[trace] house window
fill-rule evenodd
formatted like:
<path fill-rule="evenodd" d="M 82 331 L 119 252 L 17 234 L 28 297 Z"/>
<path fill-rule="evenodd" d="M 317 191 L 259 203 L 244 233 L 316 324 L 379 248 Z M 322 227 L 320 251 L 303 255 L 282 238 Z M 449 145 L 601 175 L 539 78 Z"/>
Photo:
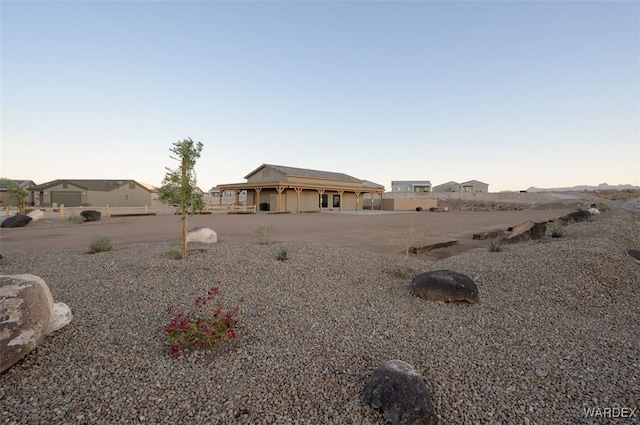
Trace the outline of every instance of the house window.
<path fill-rule="evenodd" d="M 62 186 L 63 189 L 67 189 L 68 188 L 68 184 L 67 183 L 63 183 Z"/>
<path fill-rule="evenodd" d="M 333 207 L 335 208 L 339 208 L 340 206 L 340 195 L 333 195 Z"/>
<path fill-rule="evenodd" d="M 322 208 L 327 208 L 328 206 L 328 194 L 322 194 L 321 197 L 321 204 Z"/>

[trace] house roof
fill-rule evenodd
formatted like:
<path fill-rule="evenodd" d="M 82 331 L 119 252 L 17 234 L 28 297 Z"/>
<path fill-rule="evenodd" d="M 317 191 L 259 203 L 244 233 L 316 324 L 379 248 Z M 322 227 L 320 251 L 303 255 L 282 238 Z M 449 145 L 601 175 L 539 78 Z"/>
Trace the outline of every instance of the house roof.
<path fill-rule="evenodd" d="M 397 184 L 403 184 L 422 185 L 431 185 L 431 182 L 429 181 L 424 181 L 413 180 L 409 181 L 391 181 L 392 185 Z"/>
<path fill-rule="evenodd" d="M 65 183 L 70 184 L 83 189 L 93 191 L 110 191 L 118 188 L 126 184 L 135 183 L 146 190 L 151 191 L 147 186 L 138 183 L 134 180 L 127 179 L 119 180 L 86 180 L 64 179 L 59 179 L 29 188 L 35 190 L 42 190 Z"/>
<path fill-rule="evenodd" d="M 362 183 L 363 180 L 341 173 L 308 169 L 299 168 L 269 164 L 263 164 L 243 178 L 248 179 L 253 175 L 262 169 L 266 167 L 272 168 L 288 176 L 294 176 L 318 178 L 345 181 L 349 181 Z"/>
<path fill-rule="evenodd" d="M 0 189 L 7 189 L 13 186 L 9 183 L 11 182 L 21 188 L 29 187 L 35 185 L 35 183 L 31 180 L 24 180 L 4 179 L 0 179 Z"/>
<path fill-rule="evenodd" d="M 488 184 L 477 180 L 471 180 L 461 183 L 461 185 L 470 184 L 486 184 L 484 185 Z"/>

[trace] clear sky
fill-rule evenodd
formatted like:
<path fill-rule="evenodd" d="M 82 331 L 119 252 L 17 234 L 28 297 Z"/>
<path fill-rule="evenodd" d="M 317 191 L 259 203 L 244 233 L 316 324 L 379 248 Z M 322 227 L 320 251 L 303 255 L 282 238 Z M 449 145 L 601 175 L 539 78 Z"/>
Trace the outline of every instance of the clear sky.
<path fill-rule="evenodd" d="M 244 176 L 264 163 L 346 173 L 390 187 L 392 180 L 429 180 L 434 184 L 475 179 L 488 183 L 490 191 L 605 183 L 640 185 L 640 1 L 291 1 L 231 2 L 209 1 L 1 1 L 1 99 L 2 115 L 0 176 L 43 183 L 55 179 L 129 179 L 159 185 L 166 169 L 178 165 L 168 157 L 173 143 L 188 137 L 205 145 L 196 167 L 199 187 L 206 190 L 217 184 L 244 182 Z"/>

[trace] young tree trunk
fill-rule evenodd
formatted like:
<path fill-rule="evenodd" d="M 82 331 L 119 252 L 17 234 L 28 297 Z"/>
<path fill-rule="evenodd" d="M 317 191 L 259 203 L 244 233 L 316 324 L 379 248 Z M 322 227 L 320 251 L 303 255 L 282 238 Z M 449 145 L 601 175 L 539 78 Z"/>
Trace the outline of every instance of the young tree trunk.
<path fill-rule="evenodd" d="M 186 211 L 183 210 L 182 213 L 182 258 L 185 259 L 187 255 L 187 216 Z"/>
<path fill-rule="evenodd" d="M 186 199 L 184 185 L 188 184 L 187 175 L 186 162 L 186 158 L 183 157 L 182 166 L 182 183 L 181 181 L 182 189 L 182 195 L 183 199 L 182 206 L 182 258 L 186 260 L 187 252 L 187 217 L 188 199 Z"/>

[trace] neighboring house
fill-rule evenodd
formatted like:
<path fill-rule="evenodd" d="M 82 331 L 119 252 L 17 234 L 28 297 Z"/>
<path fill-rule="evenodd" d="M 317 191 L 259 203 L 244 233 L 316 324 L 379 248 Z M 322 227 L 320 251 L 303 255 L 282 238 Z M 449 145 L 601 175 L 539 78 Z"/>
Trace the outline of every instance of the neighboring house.
<path fill-rule="evenodd" d="M 475 180 L 469 180 L 471 181 L 464 182 L 460 184 L 460 192 L 485 193 L 488 193 L 488 189 L 489 185 L 485 183 Z"/>
<path fill-rule="evenodd" d="M 459 183 L 452 181 L 435 186 L 432 188 L 433 192 L 455 192 L 478 193 L 488 193 L 488 189 L 489 185 L 485 183 L 475 180 L 471 180 L 463 183 Z"/>
<path fill-rule="evenodd" d="M 7 191 L 9 187 L 5 186 L 1 181 L 0 183 L 0 207 L 16 207 L 17 205 L 16 201 L 10 197 Z M 7 179 L 14 182 L 19 188 L 28 190 L 32 187 L 37 185 L 31 180 L 15 180 Z M 32 206 L 36 203 L 33 197 L 34 193 L 30 192 L 26 200 L 26 206 Z"/>
<path fill-rule="evenodd" d="M 219 185 L 219 193 L 230 190 L 235 192 L 235 205 L 240 205 L 239 197 L 241 191 L 246 191 L 246 204 L 251 205 L 257 205 L 261 211 L 290 212 L 305 212 L 329 210 L 362 210 L 363 196 L 367 194 L 372 197 L 378 194 L 381 199 L 384 192 L 384 186 L 363 180 L 341 173 L 298 168 L 268 164 L 263 164 L 245 176 L 246 183 L 229 184 Z"/>
<path fill-rule="evenodd" d="M 431 192 L 431 181 L 392 181 L 391 184 L 392 188 L 392 192 L 416 192 L 418 193 Z"/>
<path fill-rule="evenodd" d="M 235 190 L 227 190 L 221 191 L 218 186 L 214 186 L 209 190 L 208 194 L 207 203 L 210 203 L 214 205 L 230 205 L 236 202 L 235 194 Z M 239 205 L 245 205 L 246 201 L 246 190 L 242 190 L 239 194 Z"/>
<path fill-rule="evenodd" d="M 133 180 L 62 180 L 53 181 L 32 187 L 30 190 L 39 196 L 39 206 L 46 207 L 56 207 L 62 205 L 69 207 L 80 206 L 92 206 L 101 207 L 107 205 L 114 207 L 153 205 L 152 189 Z"/>

